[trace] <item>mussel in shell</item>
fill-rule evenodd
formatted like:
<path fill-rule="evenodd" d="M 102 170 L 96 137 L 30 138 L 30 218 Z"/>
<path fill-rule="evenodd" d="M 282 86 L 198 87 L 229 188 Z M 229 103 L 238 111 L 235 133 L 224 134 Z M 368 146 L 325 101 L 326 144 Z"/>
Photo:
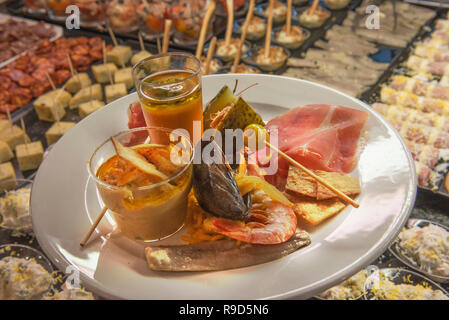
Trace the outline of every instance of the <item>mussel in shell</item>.
<path fill-rule="evenodd" d="M 193 164 L 193 188 L 195 196 L 200 206 L 206 211 L 215 216 L 235 220 L 247 220 L 251 214 L 251 196 L 249 193 L 243 197 L 240 192 L 232 172 L 226 163 L 224 153 L 214 141 L 201 141 L 201 150 L 210 144 L 214 144 L 212 150 L 211 158 L 215 159 L 215 161 L 202 161 L 198 164 Z M 215 155 L 214 152 L 219 152 L 219 155 Z"/>

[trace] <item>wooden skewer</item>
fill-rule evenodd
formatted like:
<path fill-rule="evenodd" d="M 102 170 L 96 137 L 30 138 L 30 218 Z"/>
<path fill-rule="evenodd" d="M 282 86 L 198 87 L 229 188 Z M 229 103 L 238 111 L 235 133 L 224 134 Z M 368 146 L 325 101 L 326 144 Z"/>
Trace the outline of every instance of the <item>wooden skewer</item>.
<path fill-rule="evenodd" d="M 98 225 L 108 209 L 107 207 L 104 207 L 100 213 L 97 218 L 91 226 L 89 230 L 83 239 L 81 240 L 80 245 L 81 246 L 83 247 L 87 242 L 90 238 L 92 234 Z"/>
<path fill-rule="evenodd" d="M 265 58 L 268 58 L 270 53 L 271 39 L 271 34 L 273 19 L 273 10 L 274 0 L 271 0 L 269 1 L 268 12 L 267 31 L 265 41 L 265 45 L 264 54 Z"/>
<path fill-rule="evenodd" d="M 46 75 L 48 80 L 49 80 L 51 86 L 54 91 L 56 89 L 56 87 L 50 76 L 46 71 L 45 73 Z"/>
<path fill-rule="evenodd" d="M 106 54 L 106 48 L 105 41 L 103 41 L 102 44 L 103 61 L 103 64 L 106 64 L 107 63 Z"/>
<path fill-rule="evenodd" d="M 13 124 L 9 108 L 8 104 L 4 105 L 6 106 L 6 110 L 7 116 L 10 126 L 11 132 L 13 129 Z"/>
<path fill-rule="evenodd" d="M 143 40 L 142 34 L 139 30 L 138 35 L 139 43 L 141 50 L 141 51 L 145 51 L 145 46 Z"/>
<path fill-rule="evenodd" d="M 203 19 L 199 38 L 196 52 L 196 56 L 199 60 L 201 57 L 203 48 L 205 40 L 206 34 L 209 24 L 210 19 L 215 9 L 215 1 L 210 1 L 208 6 L 207 11 Z"/>
<path fill-rule="evenodd" d="M 287 0 L 287 10 L 286 27 L 286 33 L 289 34 L 290 34 L 291 30 L 291 26 L 292 8 L 292 0 Z"/>
<path fill-rule="evenodd" d="M 26 148 L 28 149 L 28 142 L 26 136 L 26 129 L 23 118 L 24 117 L 20 118 L 22 130 L 23 132 L 22 134 L 24 142 Z"/>
<path fill-rule="evenodd" d="M 118 43 L 116 39 L 115 35 L 112 30 L 110 26 L 108 24 L 108 31 L 110 35 L 113 42 L 114 46 L 118 46 Z"/>
<path fill-rule="evenodd" d="M 234 57 L 234 62 L 231 71 L 231 73 L 235 73 L 240 60 L 241 54 L 245 39 L 246 39 L 247 31 L 253 15 L 255 4 L 255 0 L 250 0 L 250 2 L 248 12 L 241 31 L 241 36 L 239 44 L 239 47 L 235 59 Z"/>
<path fill-rule="evenodd" d="M 213 55 L 215 51 L 216 43 L 216 37 L 213 37 L 211 41 L 208 53 L 206 58 L 205 67 L 205 73 L 206 75 L 209 74 L 211 60 L 212 60 Z"/>
<path fill-rule="evenodd" d="M 72 76 L 75 76 L 77 73 L 73 66 L 71 59 L 69 54 L 67 54 L 67 57 L 69 66 Z"/>
<path fill-rule="evenodd" d="M 159 55 L 161 53 L 162 49 L 161 50 L 161 45 L 160 38 L 157 38 L 156 42 L 157 40 L 157 48 Z"/>
<path fill-rule="evenodd" d="M 226 47 L 230 45 L 232 33 L 234 16 L 234 7 L 233 9 L 234 0 L 226 0 L 227 9 L 227 13 L 228 17 L 227 18 L 227 27 L 225 35 L 225 45 Z"/>
<path fill-rule="evenodd" d="M 309 15 L 313 15 L 318 5 L 319 1 L 320 0 L 314 0 L 314 1 L 310 9 L 309 14 Z"/>
<path fill-rule="evenodd" d="M 171 26 L 172 26 L 172 20 L 168 19 L 166 19 L 165 22 L 164 32 L 162 49 L 162 53 L 164 53 L 168 52 L 169 43 Z"/>
<path fill-rule="evenodd" d="M 351 204 L 354 208 L 359 208 L 359 204 L 342 192 L 325 181 L 325 180 L 318 176 L 310 170 L 306 168 L 302 165 L 280 150 L 274 146 L 272 145 L 267 141 L 265 141 L 266 145 L 270 147 L 272 149 L 277 152 L 289 162 L 293 165 L 299 168 L 307 174 L 323 185 L 327 188 L 332 191 L 339 196 L 339 198 Z"/>

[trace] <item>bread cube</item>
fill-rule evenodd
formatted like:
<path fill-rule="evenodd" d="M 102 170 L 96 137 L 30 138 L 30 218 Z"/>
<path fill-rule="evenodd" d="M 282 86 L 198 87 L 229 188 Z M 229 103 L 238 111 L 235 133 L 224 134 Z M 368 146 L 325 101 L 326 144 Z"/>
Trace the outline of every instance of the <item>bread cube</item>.
<path fill-rule="evenodd" d="M 14 126 L 8 128 L 5 130 L 0 131 L 0 141 L 2 141 L 6 142 L 9 146 L 11 150 L 14 150 L 17 145 L 23 143 L 24 143 L 24 138 L 26 141 L 30 141 L 29 137 L 25 134 L 25 139 L 24 136 L 24 134 L 22 129 L 16 125 L 12 125 Z"/>
<path fill-rule="evenodd" d="M 115 64 L 111 63 L 105 63 L 107 64 L 93 65 L 92 67 L 92 71 L 97 82 L 100 83 L 110 83 L 110 79 L 113 79 L 114 75 L 114 74 L 117 70 L 117 68 Z"/>
<path fill-rule="evenodd" d="M 56 89 L 45 94 L 39 97 L 33 104 L 37 113 L 39 119 L 43 121 L 57 121 L 61 119 L 65 114 L 65 108 L 69 103 L 70 99 L 72 98 L 71 94 L 66 91 L 62 89 Z"/>
<path fill-rule="evenodd" d="M 11 149 L 7 143 L 3 141 L 0 141 L 0 163 L 2 163 L 11 160 L 14 156 L 14 155 Z"/>
<path fill-rule="evenodd" d="M 93 83 L 92 82 L 88 74 L 86 73 L 78 73 L 77 75 L 73 76 L 67 81 L 65 85 L 65 89 L 72 94 L 74 94 L 80 90 L 81 89 L 89 86 Z"/>
<path fill-rule="evenodd" d="M 130 67 L 128 68 L 123 68 L 116 71 L 114 75 L 114 82 L 117 83 L 124 83 L 126 86 L 127 90 L 128 90 L 134 87 L 134 82 L 132 76 L 132 68 Z"/>
<path fill-rule="evenodd" d="M 47 143 L 48 146 L 53 145 L 52 144 L 57 142 L 61 137 L 75 125 L 75 122 L 68 122 L 60 121 L 62 122 L 58 122 L 54 123 L 46 132 L 45 135 Z"/>
<path fill-rule="evenodd" d="M 16 150 L 16 154 L 20 170 L 25 171 L 34 169 L 38 168 L 43 158 L 44 150 L 41 141 L 36 141 L 27 144 L 23 144 L 17 145 Z"/>
<path fill-rule="evenodd" d="M 116 83 L 118 84 L 109 85 L 105 86 L 105 90 L 106 102 L 109 103 L 117 99 L 126 95 L 127 95 L 127 91 L 126 86 L 124 83 Z"/>
<path fill-rule="evenodd" d="M 81 118 L 84 118 L 97 110 L 104 106 L 104 102 L 102 101 L 96 100 L 92 100 L 88 102 L 86 102 L 84 103 L 79 105 L 79 114 Z"/>
<path fill-rule="evenodd" d="M 80 104 L 93 100 L 103 100 L 103 93 L 102 88 L 100 84 L 94 84 L 94 85 L 84 88 L 83 88 L 78 92 L 74 95 L 74 97 L 70 100 L 69 105 L 70 109 L 74 109 L 78 107 Z"/>
<path fill-rule="evenodd" d="M 145 50 L 143 50 L 133 55 L 131 59 L 131 65 L 133 66 L 144 59 L 153 55 L 149 52 Z"/>
<path fill-rule="evenodd" d="M 10 127 L 11 124 L 10 124 L 9 120 L 0 120 L 0 132 Z"/>
<path fill-rule="evenodd" d="M 2 193 L 7 190 L 9 190 L 17 186 L 16 176 L 15 173 L 14 168 L 11 162 L 5 162 L 7 163 L 0 164 L 0 193 Z"/>
<path fill-rule="evenodd" d="M 106 53 L 106 60 L 107 62 L 111 62 L 117 65 L 117 66 L 122 67 L 126 65 L 131 58 L 132 56 L 132 48 L 128 46 L 118 45 Z"/>

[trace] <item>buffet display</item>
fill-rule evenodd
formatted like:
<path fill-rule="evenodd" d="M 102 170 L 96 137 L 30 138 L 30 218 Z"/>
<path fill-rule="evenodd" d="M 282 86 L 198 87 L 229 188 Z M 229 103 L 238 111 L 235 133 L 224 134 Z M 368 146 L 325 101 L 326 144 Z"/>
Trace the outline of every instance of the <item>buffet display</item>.
<path fill-rule="evenodd" d="M 154 63 L 144 66 L 141 61 L 159 52 L 196 50 L 204 75 L 218 73 L 270 73 L 317 82 L 366 101 L 395 127 L 407 144 L 414 159 L 419 187 L 449 198 L 449 14 L 397 1 L 397 16 L 393 19 L 393 5 L 389 0 L 380 4 L 382 32 L 365 28 L 365 11 L 368 1 L 349 0 L 303 1 L 227 1 L 187 0 L 27 1 L 9 6 L 10 13 L 42 20 L 32 23 L 12 17 L 0 22 L 0 66 L 0 115 L 0 227 L 21 243 L 32 234 L 29 211 L 30 188 L 34 174 L 51 147 L 79 121 L 132 91 L 138 80 L 142 105 L 138 102 L 128 107 L 129 132 L 109 139 L 95 151 L 114 150 L 100 166 L 90 168 L 104 203 L 112 211 L 122 233 L 130 239 L 153 240 L 168 237 L 185 224 L 187 231 L 183 245 L 146 247 L 144 256 L 149 269 L 159 271 L 215 271 L 244 267 L 279 259 L 313 243 L 310 236 L 300 225 L 317 226 L 344 210 L 348 203 L 303 171 L 278 158 L 281 173 L 271 178 L 243 161 L 234 173 L 228 166 L 192 165 L 189 161 L 173 164 L 169 156 L 174 144 L 141 145 L 149 133 L 134 129 L 146 124 L 144 118 L 163 127 L 167 120 L 152 108 L 154 102 L 144 97 L 158 90 L 152 85 L 175 79 L 193 81 L 190 71 L 164 75 L 160 78 L 139 77 L 135 72 L 152 70 Z M 409 269 L 380 269 L 381 286 L 370 284 L 371 274 L 364 270 L 315 297 L 321 299 L 448 299 L 448 228 L 429 221 L 410 220 L 389 251 Z M 248 103 L 225 87 L 207 105 L 203 115 L 198 96 L 189 97 L 177 112 L 180 123 L 204 119 L 204 128 L 227 129 L 234 120 L 242 130 L 256 123 L 270 132 L 271 126 L 285 126 L 281 134 L 291 139 L 289 131 L 302 125 L 293 121 L 305 114 L 312 119 L 342 111 L 349 117 L 360 138 L 366 118 L 365 114 L 327 105 L 303 106 L 264 122 Z M 82 288 L 72 288 L 52 273 L 54 268 L 46 259 L 30 260 L 37 248 L 26 248 L 25 240 L 22 247 L 0 246 L 0 285 L 7 283 L 0 299 L 93 299 L 97 297 Z M 295 160 L 314 168 L 312 174 L 339 187 L 340 191 L 352 199 L 363 193 L 359 179 L 349 176 L 355 158 L 337 168 L 331 168 L 323 161 L 314 162 L 304 155 Z M 57 24 L 64 23 L 66 5 L 77 4 L 81 13 L 81 30 L 58 34 Z M 340 163 L 350 144 L 352 156 L 357 154 L 357 142 L 349 138 L 331 152 L 319 150 L 331 163 Z M 151 203 L 153 212 L 172 212 L 168 217 L 146 217 L 141 204 L 161 194 L 166 196 Z M 225 189 L 238 210 L 229 216 L 216 194 L 223 196 L 215 185 Z M 157 184 L 135 199 L 120 198 L 116 189 L 139 190 Z M 283 151 L 310 143 L 305 132 L 296 132 L 295 145 L 279 146 Z M 207 181 L 213 172 L 225 177 L 218 181 Z M 131 222 L 126 218 L 137 213 L 142 215 L 142 219 Z M 220 251 L 224 259 L 211 261 L 210 257 Z M 379 56 L 385 50 L 391 54 L 388 60 Z M 165 132 L 152 132 L 160 141 Z M 248 161 L 249 152 L 242 152 L 242 159 Z M 160 260 L 160 256 L 169 257 L 170 264 Z M 252 122 L 239 123 L 246 115 Z M 324 129 L 315 126 L 311 131 Z M 167 228 L 153 228 L 162 224 Z"/>

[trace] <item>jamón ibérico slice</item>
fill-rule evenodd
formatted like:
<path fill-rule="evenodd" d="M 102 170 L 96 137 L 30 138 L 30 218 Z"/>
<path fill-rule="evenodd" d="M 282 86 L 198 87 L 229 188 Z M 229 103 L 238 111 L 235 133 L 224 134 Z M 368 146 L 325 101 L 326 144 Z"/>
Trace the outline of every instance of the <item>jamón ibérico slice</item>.
<path fill-rule="evenodd" d="M 347 173 L 351 172 L 356 164 L 359 140 L 368 117 L 367 112 L 341 106 L 322 104 L 313 104 L 295 108 L 269 121 L 266 126 L 267 131 L 272 134 L 274 130 L 278 129 L 278 148 L 303 165 L 310 169 Z M 278 170 L 275 175 L 267 176 L 267 180 L 278 187 L 283 188 L 288 172 L 289 164 L 285 159 L 274 154 L 274 161 L 278 160 Z"/>

